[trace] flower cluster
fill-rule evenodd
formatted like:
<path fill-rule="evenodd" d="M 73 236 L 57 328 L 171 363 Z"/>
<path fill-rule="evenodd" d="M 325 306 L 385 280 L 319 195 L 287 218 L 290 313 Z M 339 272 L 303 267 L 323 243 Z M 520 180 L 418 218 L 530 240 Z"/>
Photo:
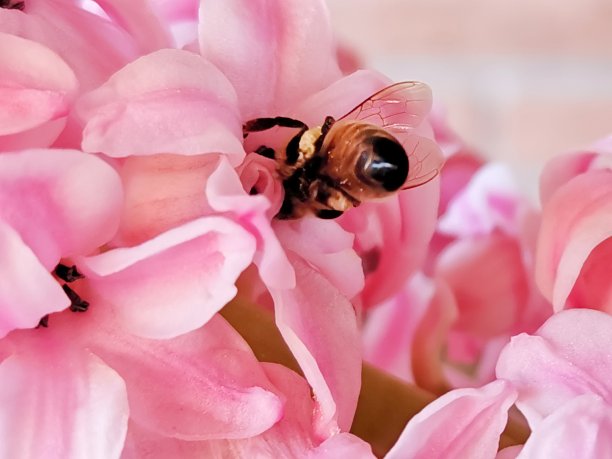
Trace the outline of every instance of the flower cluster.
<path fill-rule="evenodd" d="M 532 432 L 527 443 L 500 451 L 499 457 L 603 457 L 610 448 L 609 342 L 612 332 L 610 285 L 604 268 L 611 234 L 610 139 L 594 146 L 592 151 L 557 157 L 542 174 L 542 212 L 526 201 L 502 165 L 486 164 L 449 129 L 426 90 L 403 114 L 414 136 L 447 156 L 444 171 L 431 181 L 382 200 L 365 202 L 333 221 L 313 218 L 277 220 L 284 192 L 275 161 L 255 153 L 262 144 L 279 151 L 292 135 L 284 128 L 243 136 L 243 124 L 255 118 L 284 116 L 317 127 L 329 116 L 338 119 L 391 82 L 376 71 L 358 69 L 358 60 L 335 42 L 323 0 L 300 2 L 296 0 L 27 0 L 0 2 L 0 385 L 0 456 L 21 458 L 372 457 L 387 450 L 350 432 L 360 396 L 363 359 L 440 397 L 411 419 L 387 457 L 495 457 L 513 403 L 522 412 Z M 261 351 L 260 342 L 287 347 L 288 360 Z M 245 304 L 257 314 L 236 319 L 230 309 Z"/>

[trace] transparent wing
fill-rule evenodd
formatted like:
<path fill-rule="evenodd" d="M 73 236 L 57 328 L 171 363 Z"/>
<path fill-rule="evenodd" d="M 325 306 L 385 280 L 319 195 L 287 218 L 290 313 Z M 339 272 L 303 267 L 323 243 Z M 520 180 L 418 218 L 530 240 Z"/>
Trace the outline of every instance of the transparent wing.
<path fill-rule="evenodd" d="M 408 156 L 409 162 L 409 170 L 408 177 L 402 189 L 412 188 L 423 184 L 431 180 L 438 175 L 444 162 L 443 154 L 434 141 L 416 134 L 415 129 L 425 120 L 431 108 L 432 97 L 430 88 L 425 83 L 415 82 L 400 82 L 387 87 L 371 96 L 341 118 L 341 120 L 358 120 L 376 125 L 385 129 L 395 137 L 403 146 Z"/>

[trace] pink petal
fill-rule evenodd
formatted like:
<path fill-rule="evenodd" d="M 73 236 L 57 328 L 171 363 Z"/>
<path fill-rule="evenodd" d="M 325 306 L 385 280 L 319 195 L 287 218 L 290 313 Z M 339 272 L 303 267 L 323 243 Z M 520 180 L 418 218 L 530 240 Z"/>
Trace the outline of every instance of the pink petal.
<path fill-rule="evenodd" d="M 517 458 L 522 459 L 548 458 L 563 459 L 598 459 L 612 456 L 612 407 L 596 395 L 583 395 L 572 400 L 562 406 L 542 421 L 532 433 Z"/>
<path fill-rule="evenodd" d="M 250 194 L 255 193 L 266 197 L 270 204 L 270 207 L 265 214 L 271 219 L 278 213 L 282 204 L 284 193 L 282 182 L 278 178 L 275 160 L 267 158 L 255 153 L 251 153 L 246 156 L 244 161 L 237 169 L 243 188 Z"/>
<path fill-rule="evenodd" d="M 572 307 L 580 307 L 596 309 L 609 313 L 612 313 L 612 287 L 609 281 L 609 275 L 608 264 L 612 254 L 612 238 L 608 238 L 595 247 L 584 262 L 581 268 L 579 276 L 576 280 L 566 304 Z"/>
<path fill-rule="evenodd" d="M 0 378 L 3 390 L 0 394 L 0 434 L 4 440 L 0 443 L 0 456 L 10 458 L 54 457 L 79 459 L 85 457 L 95 459 L 119 458 L 127 430 L 128 406 L 125 384 L 117 373 L 91 354 L 71 351 L 69 347 L 61 348 L 41 339 L 34 355 L 15 354 L 0 364 Z"/>
<path fill-rule="evenodd" d="M 0 33 L 0 104 L 0 136 L 18 133 L 29 130 L 47 123 L 67 116 L 78 84 L 73 72 L 67 64 L 55 53 L 41 44 L 12 35 Z M 0 137 L 0 148 L 6 150 L 4 139 Z M 37 144 L 32 146 L 48 146 Z"/>
<path fill-rule="evenodd" d="M 536 426 L 541 420 L 567 401 L 579 395 L 591 393 L 601 396 L 608 403 L 612 403 L 612 357 L 608 351 L 612 346 L 612 317 L 598 311 L 583 309 L 573 309 L 560 312 L 551 317 L 538 331 L 536 337 L 523 334 L 514 337 L 501 353 L 496 370 L 497 376 L 511 381 L 519 393 L 517 405 L 523 413 L 532 427 Z"/>
<path fill-rule="evenodd" d="M 448 385 L 443 369 L 443 360 L 448 350 L 449 331 L 458 315 L 456 301 L 451 291 L 443 281 L 437 280 L 432 287 L 421 280 L 415 285 L 422 288 L 428 302 L 420 320 L 416 326 L 411 350 L 412 368 L 415 381 L 419 386 L 436 393 L 446 390 Z M 426 290 L 434 287 L 432 294 Z"/>
<path fill-rule="evenodd" d="M 17 153 L 7 153 L 0 155 L 0 218 L 13 227 L 49 272 L 54 268 L 60 258 L 89 253 L 109 240 L 117 229 L 122 191 L 119 179 L 114 170 L 104 162 L 93 156 L 70 150 L 33 150 Z"/>
<path fill-rule="evenodd" d="M 516 459 L 519 455 L 523 447 L 523 445 L 515 445 L 513 446 L 507 447 L 499 451 L 495 457 L 495 459 Z"/>
<path fill-rule="evenodd" d="M 246 458 L 254 457 L 285 458 L 316 458 L 360 457 L 373 457 L 369 445 L 355 436 L 344 433 L 332 436 L 317 447 L 313 439 L 312 426 L 313 403 L 308 385 L 303 379 L 292 371 L 279 365 L 262 363 L 266 373 L 279 391 L 279 395 L 286 398 L 285 412 L 283 418 L 270 429 L 257 436 L 243 439 L 229 439 L 189 442 L 162 437 L 144 429 L 139 425 L 131 424 L 122 458 L 126 459 L 146 457 L 151 459 L 175 457 L 186 458 L 224 458 L 228 456 Z"/>
<path fill-rule="evenodd" d="M 77 76 L 81 89 L 90 89 L 100 84 L 118 69 L 137 56 L 137 49 L 131 37 L 118 26 L 103 18 L 84 10 L 75 2 L 68 2 L 61 0 L 28 0 L 26 14 L 4 9 L 0 9 L 0 29 L 4 32 L 23 37 L 43 44 L 56 53 L 67 63 Z"/>
<path fill-rule="evenodd" d="M 293 221 L 278 221 L 274 225 L 277 236 L 285 249 L 293 251 L 314 267 L 322 274 L 347 298 L 354 298 L 364 287 L 364 277 L 361 260 L 353 249 L 354 235 L 344 230 L 337 222 L 312 218 L 305 218 Z"/>
<path fill-rule="evenodd" d="M 484 238 L 459 240 L 447 247 L 440 255 L 437 262 L 436 275 L 444 279 L 451 289 L 456 299 L 459 313 L 453 328 L 483 338 L 490 338 L 505 333 L 509 333 L 522 316 L 528 299 L 529 291 L 527 276 L 523 264 L 521 248 L 515 239 L 499 234 Z"/>
<path fill-rule="evenodd" d="M 441 173 L 441 178 L 440 215 L 443 215 L 446 211 L 450 202 L 467 186 L 475 173 L 482 166 L 484 162 L 481 158 L 470 154 L 455 154 L 449 158 L 447 158 Z"/>
<path fill-rule="evenodd" d="M 88 347 L 121 374 L 126 383 L 130 404 L 130 417 L 134 422 L 159 435 L 185 440 L 232 439 L 253 437 L 271 428 L 282 417 L 283 405 L 250 349 L 237 332 L 219 316 L 215 316 L 204 326 L 195 331 L 176 338 L 164 340 L 147 340 L 123 333 L 120 328 L 106 317 L 107 311 L 93 309 L 86 313 L 97 314 L 85 334 Z"/>
<path fill-rule="evenodd" d="M 434 293 L 434 284 L 420 274 L 416 274 L 405 287 L 392 298 L 370 310 L 363 326 L 362 335 L 364 360 L 386 371 L 407 381 L 414 382 L 412 371 L 412 347 L 416 332 L 421 321 L 427 312 Z M 439 355 L 427 355 L 423 360 L 432 361 L 438 361 Z M 435 336 L 430 328 L 426 333 L 430 336 Z M 436 325 L 441 325 L 443 321 L 436 321 Z"/>
<path fill-rule="evenodd" d="M 212 212 L 203 194 L 203 184 L 207 183 L 208 178 L 217 165 L 216 155 L 183 156 L 175 155 L 155 155 L 143 157 L 131 157 L 125 159 L 120 170 L 125 192 L 125 197 L 119 231 L 114 242 L 119 245 L 127 246 L 141 243 L 175 227 Z"/>
<path fill-rule="evenodd" d="M 130 63 L 116 73 L 101 87 L 85 96 L 80 103 L 80 112 L 85 121 L 83 136 L 83 147 L 85 151 L 101 152 L 114 157 L 168 153 L 192 155 L 213 152 L 227 153 L 234 163 L 238 163 L 243 159 L 242 131 L 234 89 L 222 73 L 213 65 L 201 57 L 187 51 L 173 50 L 161 50 Z"/>
<path fill-rule="evenodd" d="M 463 457 L 473 459 L 494 457 L 499 443 L 499 437 L 507 422 L 507 411 L 516 398 L 516 392 L 509 383 L 499 380 L 477 389 L 458 389 L 447 393 L 430 404 L 410 420 L 395 445 L 387 455 L 386 459 L 400 458 L 405 459 L 415 459 L 458 458 Z"/>
<path fill-rule="evenodd" d="M 556 190 L 576 176 L 587 171 L 597 154 L 593 152 L 578 153 L 574 153 L 559 155 L 548 161 L 540 176 L 540 198 L 542 206 L 546 206 Z"/>
<path fill-rule="evenodd" d="M 304 372 L 306 378 L 312 387 L 317 401 L 316 430 L 324 439 L 336 430 L 336 422 L 341 430 L 349 430 L 353 418 L 361 383 L 361 357 L 356 317 L 351 303 L 323 276 L 298 256 L 290 254 L 290 259 L 296 274 L 296 287 L 290 290 L 270 289 L 275 305 L 276 324 Z"/>
<path fill-rule="evenodd" d="M 370 445 L 358 437 L 348 433 L 340 433 L 331 437 L 309 453 L 306 457 L 310 459 L 333 459 L 342 457 L 356 459 L 374 459 L 376 456 L 372 453 L 372 449 Z"/>
<path fill-rule="evenodd" d="M 303 100 L 291 110 L 290 116 L 300 119 L 309 125 L 321 125 L 327 115 L 338 119 L 344 116 L 372 95 L 392 83 L 389 78 L 373 70 L 359 70 L 349 75 L 345 76 Z"/>
<path fill-rule="evenodd" d="M 234 284 L 240 274 L 252 261 L 256 243 L 254 238 L 240 226 L 222 217 L 203 217 L 171 230 L 135 247 L 115 249 L 93 257 L 85 258 L 79 261 L 79 266 L 88 277 L 91 285 L 101 297 L 115 305 L 122 324 L 132 332 L 144 337 L 159 338 L 168 338 L 196 329 L 205 323 L 236 295 L 237 290 Z"/>
<path fill-rule="evenodd" d="M 590 253 L 597 250 L 597 246 L 612 235 L 612 176 L 609 171 L 601 170 L 579 175 L 558 189 L 543 210 L 536 257 L 536 280 L 543 294 L 550 300 L 557 311 L 565 307 L 567 299 Z M 596 304 L 578 305 L 589 307 L 599 307 L 606 305 L 609 294 L 605 287 L 608 283 L 606 278 L 598 278 L 590 280 L 604 295 Z"/>
<path fill-rule="evenodd" d="M 15 328 L 34 328 L 45 314 L 62 310 L 70 306 L 70 301 L 58 283 L 40 263 L 36 256 L 13 229 L 5 224 L 0 219 L 0 252 L 2 256 L 2 261 L 0 265 L 0 338 Z"/>
<path fill-rule="evenodd" d="M 131 0 L 127 2 L 119 0 L 95 0 L 109 17 L 129 33 L 131 37 L 135 40 L 143 54 L 163 48 L 168 48 L 172 47 L 172 41 L 169 34 L 164 28 L 162 24 L 155 16 L 150 1 L 144 0 Z"/>
<path fill-rule="evenodd" d="M 502 164 L 492 163 L 480 168 L 473 176 L 469 184 L 455 196 L 449 204 L 445 214 L 440 218 L 439 229 L 442 233 L 458 237 L 465 237 L 477 235 L 486 235 L 497 229 L 511 235 L 519 233 L 521 219 L 527 202 L 521 194 L 509 169 Z"/>
<path fill-rule="evenodd" d="M 311 1 L 306 4 L 297 0 L 208 0 L 200 2 L 200 45 L 202 54 L 218 66 L 234 85 L 238 94 L 243 120 L 278 114 L 286 114 L 286 110 L 309 95 L 326 86 L 341 76 L 335 57 L 335 47 L 325 3 L 320 0 Z"/>
<path fill-rule="evenodd" d="M 367 202 L 345 214 L 339 221 L 344 229 L 355 234 L 355 249 L 364 262 L 364 271 L 366 276 L 365 287 L 362 294 L 364 306 L 371 307 L 394 295 L 414 272 L 421 266 L 425 259 L 429 242 L 435 229 L 439 191 L 439 180 L 435 179 L 421 187 L 404 191 L 395 196 L 384 200 Z"/>

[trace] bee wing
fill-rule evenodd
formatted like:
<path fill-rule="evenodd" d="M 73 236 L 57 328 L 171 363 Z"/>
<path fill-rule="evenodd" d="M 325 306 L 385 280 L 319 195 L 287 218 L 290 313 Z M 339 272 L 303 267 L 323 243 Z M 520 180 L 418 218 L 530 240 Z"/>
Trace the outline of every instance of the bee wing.
<path fill-rule="evenodd" d="M 412 82 L 402 82 L 391 85 L 381 90 L 369 97 L 340 119 L 355 120 L 362 121 L 383 127 L 396 127 L 401 130 L 411 130 L 420 125 L 431 110 L 432 96 L 430 88 L 424 83 L 410 81 Z"/>
<path fill-rule="evenodd" d="M 409 170 L 407 179 L 401 189 L 407 189 L 416 187 L 424 184 L 435 178 L 439 174 L 444 163 L 443 153 L 437 144 L 431 139 L 417 135 L 407 135 L 404 133 L 397 134 L 391 130 L 391 132 L 402 144 L 408 156 L 409 164 Z"/>
<path fill-rule="evenodd" d="M 409 162 L 409 170 L 408 177 L 402 189 L 412 188 L 424 184 L 437 176 L 444 162 L 443 154 L 435 142 L 413 132 L 425 119 L 430 112 L 432 99 L 431 90 L 426 84 L 412 81 L 396 83 L 383 89 L 371 96 L 341 118 L 341 120 L 358 120 L 376 125 L 385 129 L 395 137 L 403 146 L 408 156 Z"/>

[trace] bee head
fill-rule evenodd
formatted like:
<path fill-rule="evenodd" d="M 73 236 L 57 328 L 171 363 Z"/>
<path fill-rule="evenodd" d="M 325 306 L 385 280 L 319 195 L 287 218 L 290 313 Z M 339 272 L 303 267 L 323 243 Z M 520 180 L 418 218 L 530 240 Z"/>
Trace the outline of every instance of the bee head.
<path fill-rule="evenodd" d="M 390 136 L 373 135 L 368 137 L 361 142 L 361 150 L 355 166 L 355 175 L 361 180 L 369 185 L 381 188 L 388 192 L 392 192 L 398 190 L 405 182 L 407 178 L 409 169 L 408 158 L 405 150 L 399 142 Z"/>

